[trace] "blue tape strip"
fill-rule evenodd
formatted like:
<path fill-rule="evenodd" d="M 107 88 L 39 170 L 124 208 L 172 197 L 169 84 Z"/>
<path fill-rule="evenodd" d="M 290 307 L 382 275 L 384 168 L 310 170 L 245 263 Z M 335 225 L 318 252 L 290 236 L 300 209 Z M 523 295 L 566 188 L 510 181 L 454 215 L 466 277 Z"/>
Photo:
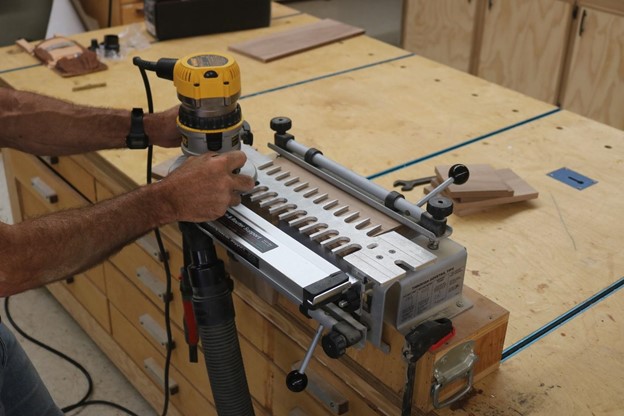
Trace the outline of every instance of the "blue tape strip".
<path fill-rule="evenodd" d="M 527 336 L 521 340 L 513 344 L 503 351 L 501 361 L 503 362 L 512 357 L 529 346 L 563 325 L 575 317 L 613 294 L 624 286 L 624 276 L 617 281 L 576 306 L 552 321 Z"/>
<path fill-rule="evenodd" d="M 4 70 L 0 70 L 0 74 L 3 74 L 30 68 L 42 66 L 41 62 L 37 64 L 33 64 L 31 65 L 18 67 Z"/>
<path fill-rule="evenodd" d="M 374 179 L 410 166 L 465 146 L 491 137 L 504 132 L 521 126 L 551 115 L 561 111 L 561 108 L 556 108 L 547 112 L 508 126 L 469 140 L 465 141 L 453 146 L 443 149 L 413 160 L 366 177 L 369 179 Z"/>
<path fill-rule="evenodd" d="M 245 95 L 240 98 L 240 100 L 257 96 L 262 95 L 305 84 L 320 80 L 325 79 L 344 74 L 357 71 L 368 68 L 404 59 L 415 55 L 413 52 L 408 54 L 375 62 L 368 64 L 339 71 L 292 83 Z"/>

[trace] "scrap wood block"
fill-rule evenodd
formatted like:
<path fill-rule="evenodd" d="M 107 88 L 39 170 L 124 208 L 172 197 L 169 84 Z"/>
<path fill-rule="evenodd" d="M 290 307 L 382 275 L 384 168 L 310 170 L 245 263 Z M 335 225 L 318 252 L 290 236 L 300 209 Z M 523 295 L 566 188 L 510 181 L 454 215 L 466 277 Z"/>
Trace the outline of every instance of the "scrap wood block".
<path fill-rule="evenodd" d="M 509 188 L 513 190 L 513 195 L 500 197 L 478 199 L 470 201 L 466 201 L 456 198 L 451 197 L 447 194 L 444 195 L 451 198 L 454 204 L 454 214 L 461 216 L 479 212 L 491 207 L 499 205 L 523 201 L 537 198 L 539 194 L 535 189 L 510 169 L 500 169 L 495 171 L 498 176 Z M 430 186 L 425 187 L 424 192 L 428 193 L 441 182 L 433 180 Z"/>
<path fill-rule="evenodd" d="M 329 19 L 323 19 L 321 21 L 273 34 L 260 37 L 247 41 L 235 44 L 229 46 L 228 49 L 261 61 L 267 62 L 317 47 L 358 35 L 363 34 L 363 29 Z"/>
<path fill-rule="evenodd" d="M 474 164 L 467 166 L 470 172 L 470 176 L 467 182 L 461 185 L 452 184 L 446 189 L 446 194 L 452 198 L 486 198 L 512 196 L 513 191 L 497 174 L 494 168 L 487 164 Z M 450 165 L 439 165 L 435 167 L 435 172 L 439 182 L 447 179 Z"/>

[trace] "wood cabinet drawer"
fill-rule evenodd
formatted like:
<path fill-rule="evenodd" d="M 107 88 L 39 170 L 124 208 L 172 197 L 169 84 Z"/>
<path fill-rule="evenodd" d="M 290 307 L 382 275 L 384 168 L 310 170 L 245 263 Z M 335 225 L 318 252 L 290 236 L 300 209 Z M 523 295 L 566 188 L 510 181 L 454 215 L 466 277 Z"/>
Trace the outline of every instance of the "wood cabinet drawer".
<path fill-rule="evenodd" d="M 106 276 L 109 300 L 140 333 L 165 357 L 166 353 L 166 337 L 164 313 L 145 297 L 114 265 L 106 263 Z M 182 373 L 201 391 L 209 391 L 209 383 L 206 370 L 203 362 L 193 363 L 189 362 L 188 350 L 183 331 L 172 324 L 172 336 L 175 347 L 172 351 L 172 365 Z M 211 400 L 210 395 L 206 398 Z"/>
<path fill-rule="evenodd" d="M 96 202 L 95 184 L 95 180 L 93 176 L 86 171 L 86 170 L 73 160 L 71 156 L 57 156 L 53 157 L 42 157 L 41 159 L 75 188 L 87 199 L 92 202 Z"/>
<path fill-rule="evenodd" d="M 122 273 L 162 311 L 164 311 L 164 302 L 167 295 L 166 290 L 166 278 L 162 263 L 159 262 L 136 243 L 133 243 L 123 248 L 118 254 L 111 257 L 110 260 Z M 171 301 L 170 305 L 172 322 L 180 327 L 183 315 L 183 307 L 176 279 L 171 290 Z M 176 266 L 176 262 L 172 261 L 170 265 L 173 278 L 178 277 L 180 265 Z"/>
<path fill-rule="evenodd" d="M 63 282 L 63 284 L 81 304 L 96 320 L 109 334 L 111 330 L 110 322 L 109 305 L 107 298 L 85 274 L 79 274 L 74 277 Z"/>
<path fill-rule="evenodd" d="M 140 367 L 144 369 L 145 376 L 151 379 L 157 387 L 163 387 L 162 380 L 165 360 L 158 349 L 145 339 L 141 334 L 123 315 L 115 306 L 111 306 L 111 324 L 113 337 L 133 361 Z M 186 416 L 197 416 L 216 415 L 214 408 L 210 402 L 192 386 L 192 384 L 174 367 L 170 368 L 170 388 L 177 385 L 177 392 L 170 396 L 171 402 Z"/>
<path fill-rule="evenodd" d="M 106 288 L 104 272 L 104 268 L 103 264 L 99 264 L 84 272 L 87 277 L 103 294 L 106 294 Z"/>
<path fill-rule="evenodd" d="M 12 163 L 14 167 L 14 174 L 19 188 L 18 193 L 21 194 L 28 192 L 46 208 L 47 212 L 52 212 L 87 205 L 87 201 L 61 178 L 56 175 L 46 164 L 42 162 L 36 157 L 19 152 L 11 152 Z M 33 205 L 29 199 L 25 205 L 29 206 Z M 27 217 L 31 217 L 30 212 L 24 212 Z M 26 198 L 20 195 L 20 203 Z"/>

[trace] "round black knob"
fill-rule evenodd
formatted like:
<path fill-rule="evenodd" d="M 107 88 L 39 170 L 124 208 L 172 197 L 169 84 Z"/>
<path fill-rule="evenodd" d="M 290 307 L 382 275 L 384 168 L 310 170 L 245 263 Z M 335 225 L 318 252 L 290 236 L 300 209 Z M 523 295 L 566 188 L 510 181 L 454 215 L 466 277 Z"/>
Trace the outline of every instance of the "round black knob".
<path fill-rule="evenodd" d="M 276 132 L 280 134 L 284 134 L 285 133 L 292 128 L 292 120 L 286 117 L 274 117 L 270 122 L 270 128 Z"/>
<path fill-rule="evenodd" d="M 434 219 L 438 220 L 442 220 L 444 219 L 453 213 L 453 204 L 451 200 L 445 197 L 441 196 L 436 196 L 428 201 L 426 210 L 432 215 Z"/>
<path fill-rule="evenodd" d="M 452 177 L 454 179 L 454 183 L 459 185 L 463 184 L 468 181 L 470 174 L 468 169 L 465 165 L 461 164 L 456 164 L 450 167 L 448 174 L 448 177 Z"/>
<path fill-rule="evenodd" d="M 301 392 L 307 387 L 308 381 L 307 374 L 301 373 L 297 370 L 293 370 L 287 375 L 286 380 L 286 384 L 289 390 L 296 392 Z"/>
<path fill-rule="evenodd" d="M 345 336 L 335 331 L 330 331 L 327 335 L 323 336 L 322 341 L 322 345 L 323 349 L 327 355 L 331 358 L 337 359 L 338 358 L 345 354 L 347 346 L 347 340 Z"/>

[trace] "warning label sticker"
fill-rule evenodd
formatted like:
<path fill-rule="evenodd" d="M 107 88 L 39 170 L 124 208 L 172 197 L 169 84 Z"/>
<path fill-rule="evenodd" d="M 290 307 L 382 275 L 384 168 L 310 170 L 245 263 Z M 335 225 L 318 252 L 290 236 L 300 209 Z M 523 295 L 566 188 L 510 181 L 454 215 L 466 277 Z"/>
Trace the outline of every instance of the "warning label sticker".
<path fill-rule="evenodd" d="M 398 326 L 412 319 L 452 297 L 461 294 L 464 268 L 449 267 L 449 268 L 418 283 L 410 287 L 405 287 L 400 300 L 399 309 Z"/>

